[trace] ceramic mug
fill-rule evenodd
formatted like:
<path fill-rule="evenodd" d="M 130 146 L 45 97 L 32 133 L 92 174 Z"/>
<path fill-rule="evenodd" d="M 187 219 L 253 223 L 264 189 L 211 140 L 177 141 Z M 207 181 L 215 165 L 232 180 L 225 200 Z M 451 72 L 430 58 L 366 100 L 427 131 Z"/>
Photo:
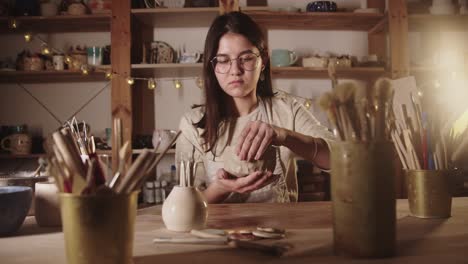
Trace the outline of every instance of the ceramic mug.
<path fill-rule="evenodd" d="M 298 57 L 294 51 L 292 51 L 285 49 L 276 49 L 272 50 L 272 55 L 271 57 L 272 65 L 276 67 L 281 67 L 290 66 L 297 62 Z"/>
<path fill-rule="evenodd" d="M 61 219 L 59 201 L 58 188 L 54 182 L 36 182 L 35 185 L 34 203 L 35 205 L 34 209 L 34 213 L 36 221 L 39 226 L 44 227 L 61 226 Z"/>
<path fill-rule="evenodd" d="M 27 134 L 23 133 L 19 133 L 17 134 L 13 134 L 6 137 L 1 140 L 0 144 L 2 149 L 6 150 L 11 152 L 11 154 L 18 155 L 26 155 L 31 153 L 32 145 L 32 143 L 31 136 Z M 6 143 L 9 142 L 9 145 Z"/>
<path fill-rule="evenodd" d="M 185 52 L 181 54 L 179 61 L 181 63 L 197 63 L 200 59 L 200 53 L 196 52 L 191 53 L 189 52 Z"/>
<path fill-rule="evenodd" d="M 102 49 L 101 47 L 93 46 L 87 48 L 87 60 L 88 64 L 97 66 L 102 64 Z"/>
<path fill-rule="evenodd" d="M 53 58 L 53 64 L 54 70 L 64 70 L 64 56 L 62 55 L 54 55 Z"/>

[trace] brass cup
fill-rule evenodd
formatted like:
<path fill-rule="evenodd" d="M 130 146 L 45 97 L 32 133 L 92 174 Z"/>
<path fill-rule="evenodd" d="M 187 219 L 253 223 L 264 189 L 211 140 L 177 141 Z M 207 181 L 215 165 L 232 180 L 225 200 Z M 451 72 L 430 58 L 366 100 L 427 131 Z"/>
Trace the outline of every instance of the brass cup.
<path fill-rule="evenodd" d="M 113 264 L 117 263 L 126 264 L 133 263 L 132 258 L 134 232 L 134 228 L 137 206 L 137 198 L 138 192 L 134 192 L 130 194 L 102 195 L 98 196 L 94 195 L 84 196 L 66 193 L 60 193 L 60 201 L 61 213 L 66 250 L 67 260 L 68 264 L 90 264 L 88 263 Z"/>
<path fill-rule="evenodd" d="M 394 153 L 392 142 L 382 141 L 384 142 L 336 142 L 332 144 L 331 161 L 331 181 L 334 241 L 334 248 L 335 254 L 364 258 L 392 257 L 395 253 L 396 243 L 396 209 L 394 171 L 393 161 Z"/>
<path fill-rule="evenodd" d="M 451 216 L 451 206 L 452 200 L 451 187 L 451 177 L 454 171 L 446 170 L 406 170 L 406 178 L 409 206 L 411 215 L 420 218 L 447 218 Z"/>

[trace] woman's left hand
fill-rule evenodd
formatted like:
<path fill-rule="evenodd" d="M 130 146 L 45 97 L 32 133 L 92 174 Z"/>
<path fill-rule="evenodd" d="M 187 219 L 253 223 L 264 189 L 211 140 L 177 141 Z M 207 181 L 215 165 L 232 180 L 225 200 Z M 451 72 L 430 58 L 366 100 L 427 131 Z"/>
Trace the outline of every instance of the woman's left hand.
<path fill-rule="evenodd" d="M 261 121 L 250 121 L 244 128 L 238 140 L 236 148 L 236 154 L 239 156 L 240 160 L 250 160 L 254 159 L 256 160 L 260 159 L 270 144 L 278 145 L 282 145 L 285 139 L 285 130 L 280 128 Z"/>

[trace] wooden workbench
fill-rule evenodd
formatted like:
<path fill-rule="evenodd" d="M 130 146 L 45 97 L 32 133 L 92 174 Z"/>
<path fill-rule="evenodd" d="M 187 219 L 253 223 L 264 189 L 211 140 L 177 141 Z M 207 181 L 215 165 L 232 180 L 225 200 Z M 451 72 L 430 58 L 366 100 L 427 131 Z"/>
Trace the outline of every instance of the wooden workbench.
<path fill-rule="evenodd" d="M 286 256 L 280 257 L 269 256 L 256 251 L 237 249 L 221 245 L 187 245 L 153 244 L 151 239 L 162 234 L 170 234 L 164 227 L 161 217 L 161 207 L 157 206 L 140 210 L 136 220 L 134 251 L 134 264 L 145 263 L 191 263 L 260 263 L 264 262 L 273 263 L 406 263 L 468 263 L 468 198 L 453 198 L 452 217 L 447 219 L 420 219 L 409 216 L 407 200 L 397 200 L 398 228 L 397 256 L 389 259 L 362 260 L 332 255 L 331 202 L 315 202 L 291 204 L 234 204 L 210 205 L 208 227 L 212 228 L 235 229 L 255 228 L 257 226 L 274 226 L 287 228 L 287 238 L 282 241 L 291 243 L 295 246 Z M 0 238 L 0 264 L 26 263 L 43 264 L 56 263 L 66 263 L 63 234 L 60 229 L 37 227 L 33 217 L 28 217 L 18 234 L 12 237 Z"/>

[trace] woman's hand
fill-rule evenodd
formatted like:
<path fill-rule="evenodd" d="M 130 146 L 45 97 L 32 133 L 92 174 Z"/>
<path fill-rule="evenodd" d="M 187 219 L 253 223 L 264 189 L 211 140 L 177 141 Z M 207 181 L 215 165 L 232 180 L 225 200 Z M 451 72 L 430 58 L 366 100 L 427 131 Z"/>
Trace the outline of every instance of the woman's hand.
<path fill-rule="evenodd" d="M 254 172 L 247 176 L 239 178 L 232 176 L 223 169 L 219 169 L 217 172 L 218 179 L 215 183 L 217 184 L 227 192 L 230 193 L 232 192 L 237 193 L 248 193 L 262 188 L 278 179 L 278 175 L 274 175 L 272 172 L 268 171 L 265 172 L 259 171 Z"/>
<path fill-rule="evenodd" d="M 250 160 L 254 159 L 256 160 L 260 159 L 270 144 L 278 145 L 282 145 L 286 137 L 286 131 L 280 128 L 261 121 L 250 121 L 244 128 L 238 140 L 236 148 L 236 154 L 239 156 L 240 160 Z"/>

